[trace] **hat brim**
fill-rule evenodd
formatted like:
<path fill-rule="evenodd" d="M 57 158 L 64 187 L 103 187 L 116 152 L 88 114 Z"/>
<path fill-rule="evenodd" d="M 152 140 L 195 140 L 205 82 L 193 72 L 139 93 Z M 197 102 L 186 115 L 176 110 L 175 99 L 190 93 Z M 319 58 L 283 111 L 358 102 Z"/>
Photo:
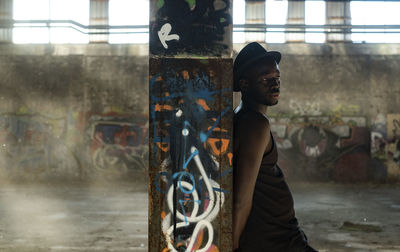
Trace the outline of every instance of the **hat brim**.
<path fill-rule="evenodd" d="M 247 62 L 245 64 L 235 71 L 234 76 L 234 89 L 232 89 L 236 92 L 238 92 L 240 91 L 239 80 L 244 71 L 245 71 L 255 63 L 260 61 L 265 58 L 265 59 L 269 58 L 273 58 L 276 62 L 278 65 L 281 59 L 281 53 L 277 51 L 268 51 L 258 56 L 253 58 Z"/>

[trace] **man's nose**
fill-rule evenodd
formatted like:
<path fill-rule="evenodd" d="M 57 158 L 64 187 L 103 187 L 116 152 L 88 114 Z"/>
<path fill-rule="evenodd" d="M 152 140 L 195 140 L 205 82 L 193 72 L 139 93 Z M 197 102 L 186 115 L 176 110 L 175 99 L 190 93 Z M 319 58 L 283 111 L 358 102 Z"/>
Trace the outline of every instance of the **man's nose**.
<path fill-rule="evenodd" d="M 279 89 L 280 85 L 280 80 L 274 80 L 271 84 L 271 86 L 275 88 L 278 87 Z"/>

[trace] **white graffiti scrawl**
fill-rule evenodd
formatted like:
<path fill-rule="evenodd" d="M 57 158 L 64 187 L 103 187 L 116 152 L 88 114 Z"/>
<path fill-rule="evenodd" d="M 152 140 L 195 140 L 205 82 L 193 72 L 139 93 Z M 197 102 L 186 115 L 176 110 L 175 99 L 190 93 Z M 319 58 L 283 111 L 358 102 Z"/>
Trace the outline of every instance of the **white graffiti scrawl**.
<path fill-rule="evenodd" d="M 175 34 L 168 34 L 171 32 L 172 28 L 171 24 L 167 23 L 162 26 L 160 31 L 158 31 L 158 36 L 162 44 L 165 49 L 168 49 L 168 45 L 167 45 L 166 41 L 175 40 L 179 40 L 179 35 Z"/>
<path fill-rule="evenodd" d="M 174 228 L 177 229 L 187 227 L 192 223 L 196 223 L 195 227 L 190 237 L 185 242 L 187 247 L 186 251 L 193 251 L 195 243 L 199 234 L 202 230 L 206 229 L 208 233 L 208 238 L 207 243 L 201 248 L 195 250 L 198 252 L 207 252 L 213 244 L 212 244 L 214 237 L 214 230 L 211 223 L 217 216 L 224 202 L 224 193 L 213 189 L 220 189 L 220 185 L 216 182 L 207 176 L 204 166 L 199 156 L 199 152 L 197 148 L 191 145 L 190 152 L 190 156 L 185 165 L 187 167 L 190 161 L 194 160 L 196 166 L 201 175 L 200 179 L 203 180 L 207 188 L 208 202 L 202 211 L 200 210 L 201 200 L 194 184 L 195 182 L 194 178 L 190 173 L 182 172 L 173 178 L 178 180 L 178 187 L 176 187 L 172 184 L 168 189 L 167 200 L 168 207 L 170 211 L 163 220 L 162 225 L 162 229 L 168 245 L 168 249 L 173 252 L 179 251 L 174 247 L 172 235 L 173 236 Z M 172 223 L 172 214 L 174 211 L 174 190 L 179 190 L 188 196 L 178 200 L 182 211 L 176 210 L 176 216 L 180 221 L 174 226 Z M 189 202 L 193 204 L 193 208 L 191 213 L 186 213 L 183 204 Z M 182 136 L 187 137 L 189 134 L 189 130 L 186 126 L 181 132 Z M 181 180 L 184 175 L 188 176 L 193 183 Z M 182 112 L 180 109 L 176 114 L 177 117 L 182 117 Z"/>

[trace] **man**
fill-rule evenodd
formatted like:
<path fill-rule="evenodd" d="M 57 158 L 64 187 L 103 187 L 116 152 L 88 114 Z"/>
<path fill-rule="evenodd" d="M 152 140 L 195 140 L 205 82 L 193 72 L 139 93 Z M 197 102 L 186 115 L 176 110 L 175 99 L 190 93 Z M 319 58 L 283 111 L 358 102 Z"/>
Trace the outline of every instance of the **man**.
<path fill-rule="evenodd" d="M 306 237 L 299 227 L 295 215 L 292 196 L 281 170 L 277 164 L 278 153 L 276 144 L 270 130 L 270 124 L 267 115 L 267 108 L 278 103 L 280 91 L 280 70 L 278 64 L 281 58 L 281 53 L 273 51 L 267 52 L 260 44 L 253 42 L 244 47 L 236 58 L 234 65 L 234 91 L 240 91 L 242 95 L 241 104 L 235 109 L 234 128 L 234 202 L 233 225 L 233 250 L 243 252 L 250 252 L 269 251 L 274 252 L 317 251 L 308 245 Z"/>

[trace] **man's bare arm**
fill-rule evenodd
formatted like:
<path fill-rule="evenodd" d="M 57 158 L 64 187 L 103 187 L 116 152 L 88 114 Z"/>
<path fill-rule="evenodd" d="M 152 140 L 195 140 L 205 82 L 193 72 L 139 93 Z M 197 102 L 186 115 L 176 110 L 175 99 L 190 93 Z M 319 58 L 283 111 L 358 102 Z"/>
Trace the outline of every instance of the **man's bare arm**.
<path fill-rule="evenodd" d="M 236 154 L 236 166 L 237 172 L 235 178 L 234 202 L 233 225 L 233 243 L 234 249 L 238 248 L 240 236 L 244 228 L 252 206 L 252 200 L 256 181 L 262 158 L 270 140 L 270 128 L 267 120 L 261 116 L 255 114 L 247 116 L 250 118 L 242 118 L 244 123 L 239 123 L 238 130 L 240 133 L 239 138 L 239 147 Z"/>

